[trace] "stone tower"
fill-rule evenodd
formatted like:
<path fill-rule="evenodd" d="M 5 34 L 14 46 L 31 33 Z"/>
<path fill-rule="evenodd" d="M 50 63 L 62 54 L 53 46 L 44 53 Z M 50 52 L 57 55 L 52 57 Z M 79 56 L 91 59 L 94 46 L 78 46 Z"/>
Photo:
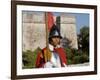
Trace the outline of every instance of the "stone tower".
<path fill-rule="evenodd" d="M 22 34 L 22 41 L 23 51 L 30 50 L 34 51 L 34 50 L 38 48 L 38 47 L 42 49 L 43 48 L 46 46 L 46 36 L 45 21 L 45 16 L 43 12 L 37 12 L 27 11 L 23 11 L 22 14 L 22 31 L 23 29 Z"/>
<path fill-rule="evenodd" d="M 62 14 L 60 15 L 62 16 L 57 17 L 57 24 L 60 29 L 61 34 L 63 38 L 61 42 L 63 43 L 61 43 L 63 47 L 68 47 L 76 49 L 78 49 L 77 38 L 76 25 L 76 20 L 75 16 L 73 16 L 69 14 L 69 15 L 64 13 Z"/>

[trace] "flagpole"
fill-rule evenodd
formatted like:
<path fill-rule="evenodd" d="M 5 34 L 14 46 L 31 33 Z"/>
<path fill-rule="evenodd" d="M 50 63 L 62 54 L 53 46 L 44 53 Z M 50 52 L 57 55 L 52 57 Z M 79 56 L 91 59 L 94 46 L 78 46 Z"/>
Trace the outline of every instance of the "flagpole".
<path fill-rule="evenodd" d="M 46 31 L 46 47 L 49 48 L 48 41 L 48 37 L 49 39 L 48 34 L 49 34 L 48 29 L 48 16 L 46 11 L 45 14 L 45 19 Z"/>
<path fill-rule="evenodd" d="M 46 43 L 47 51 L 49 49 L 48 42 L 48 16 L 46 11 L 45 14 L 45 20 L 46 32 Z M 47 53 L 49 52 L 45 51 L 44 54 L 45 62 L 49 61 L 48 60 L 48 54 Z"/>
<path fill-rule="evenodd" d="M 50 61 L 51 57 L 51 53 L 49 49 L 49 31 L 48 26 L 49 28 L 48 23 L 48 12 L 45 12 L 45 19 L 46 31 L 46 45 L 47 49 L 45 53 L 44 51 L 45 55 L 43 56 L 45 56 L 45 60 L 46 62 Z"/>

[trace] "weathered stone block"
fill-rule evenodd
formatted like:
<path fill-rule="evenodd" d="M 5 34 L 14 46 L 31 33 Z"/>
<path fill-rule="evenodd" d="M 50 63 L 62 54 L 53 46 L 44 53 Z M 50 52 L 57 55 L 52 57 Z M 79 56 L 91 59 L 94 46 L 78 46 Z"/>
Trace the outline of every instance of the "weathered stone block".
<path fill-rule="evenodd" d="M 22 14 L 22 26 L 23 24 L 22 29 L 23 27 L 22 31 L 23 29 L 22 34 L 22 39 L 23 37 L 22 41 L 23 47 L 23 51 L 28 50 L 33 50 L 33 51 L 39 47 L 42 49 L 42 48 L 46 47 L 46 35 L 45 20 L 45 16 L 44 12 L 40 12 L 28 11 L 23 11 Z"/>
<path fill-rule="evenodd" d="M 58 18 L 58 24 L 60 27 L 61 34 L 63 38 L 62 40 L 62 44 L 66 47 L 66 45 L 71 46 L 69 47 L 78 49 L 77 38 L 76 25 L 76 18 L 75 17 L 70 15 L 63 14 L 59 17 Z M 69 41 L 71 43 L 67 44 L 65 44 Z"/>
<path fill-rule="evenodd" d="M 68 15 L 64 14 L 63 13 L 60 17 L 61 20 L 60 21 L 61 24 L 75 24 L 76 22 L 75 16 Z"/>
<path fill-rule="evenodd" d="M 22 22 L 25 23 L 45 23 L 45 16 L 44 12 L 35 12 L 27 11 L 23 11 L 22 16 L 23 14 L 22 18 Z"/>

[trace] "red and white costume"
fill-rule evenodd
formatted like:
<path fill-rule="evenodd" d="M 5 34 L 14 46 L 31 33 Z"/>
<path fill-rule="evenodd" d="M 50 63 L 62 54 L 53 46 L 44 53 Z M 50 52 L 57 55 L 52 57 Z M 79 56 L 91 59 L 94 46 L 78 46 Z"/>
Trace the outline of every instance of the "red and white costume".
<path fill-rule="evenodd" d="M 51 57 L 50 61 L 46 62 L 45 63 L 44 56 L 40 56 L 45 54 L 43 52 L 48 48 L 44 48 L 42 51 L 42 54 L 41 52 L 39 53 L 38 53 L 36 61 L 36 67 L 39 68 L 43 68 L 56 67 L 66 67 L 67 61 L 66 53 L 65 53 L 64 49 L 59 46 L 59 45 L 56 47 L 55 48 L 51 45 L 49 45 L 49 48 L 51 52 Z"/>

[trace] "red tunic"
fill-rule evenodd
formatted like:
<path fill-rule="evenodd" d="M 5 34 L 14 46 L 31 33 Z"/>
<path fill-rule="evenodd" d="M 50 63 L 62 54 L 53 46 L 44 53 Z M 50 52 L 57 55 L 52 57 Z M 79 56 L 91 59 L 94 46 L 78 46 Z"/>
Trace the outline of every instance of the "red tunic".
<path fill-rule="evenodd" d="M 61 66 L 64 67 L 64 64 L 67 64 L 67 57 L 65 52 L 63 48 L 59 47 L 61 48 L 57 48 L 55 49 L 59 56 L 61 61 Z M 36 67 L 39 68 L 44 67 L 42 66 L 46 63 L 44 59 L 43 52 L 48 48 L 44 48 L 41 53 L 40 51 L 37 56 L 36 63 Z"/>

